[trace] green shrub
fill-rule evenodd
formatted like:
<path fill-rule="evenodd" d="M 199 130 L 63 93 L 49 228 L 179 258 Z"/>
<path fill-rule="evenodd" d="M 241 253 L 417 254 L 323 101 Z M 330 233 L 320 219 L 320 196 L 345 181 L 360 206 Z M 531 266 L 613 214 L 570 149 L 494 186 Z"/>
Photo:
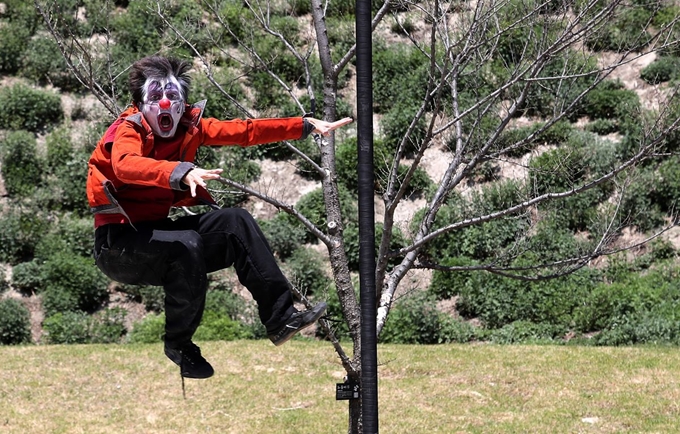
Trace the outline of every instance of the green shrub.
<path fill-rule="evenodd" d="M 132 329 L 128 336 L 128 341 L 131 343 L 139 343 L 146 344 L 162 342 L 165 332 L 165 313 L 147 315 L 144 319 L 134 324 Z"/>
<path fill-rule="evenodd" d="M 324 271 L 324 264 L 317 252 L 306 247 L 300 246 L 292 252 L 292 254 L 285 262 L 284 266 L 287 275 L 293 284 L 303 293 L 307 295 L 316 294 L 320 293 L 328 287 L 329 283 L 329 279 Z"/>
<path fill-rule="evenodd" d="M 227 119 L 240 117 L 242 115 L 232 101 L 221 91 L 211 83 L 205 75 L 201 74 L 195 76 L 192 82 L 190 97 L 191 101 L 197 102 L 205 99 L 207 102 L 204 113 L 204 117 L 213 117 L 219 119 Z M 242 86 L 234 72 L 227 68 L 222 68 L 214 72 L 214 79 L 222 88 L 225 92 L 235 100 L 240 102 L 245 100 L 245 93 Z"/>
<path fill-rule="evenodd" d="M 28 310 L 24 304 L 17 300 L 8 298 L 0 300 L 0 344 L 5 345 L 12 345 L 30 343 L 31 339 L 30 314 Z"/>
<path fill-rule="evenodd" d="M 586 40 L 586 46 L 593 51 L 602 51 L 607 50 L 611 51 L 624 52 L 631 50 L 637 51 L 646 46 L 652 38 L 647 28 L 651 18 L 651 12 L 640 7 L 634 7 L 620 6 L 618 9 L 618 14 L 614 16 L 601 28 L 589 35 Z"/>
<path fill-rule="evenodd" d="M 6 189 L 9 195 L 13 197 L 26 197 L 31 195 L 37 186 L 41 185 L 42 167 L 43 164 L 37 153 L 37 143 L 35 137 L 30 133 L 26 131 L 11 131 L 0 144 L 0 153 L 2 164 L 2 175 Z"/>
<path fill-rule="evenodd" d="M 563 148 L 558 148 L 544 152 L 537 156 L 531 159 L 529 167 L 531 175 L 532 190 L 539 194 L 544 194 L 549 192 L 565 190 L 570 188 L 585 177 L 587 169 L 587 164 L 582 157 L 582 153 L 578 150 Z"/>
<path fill-rule="evenodd" d="M 395 137 L 398 131 L 404 131 L 403 125 L 406 119 L 415 113 L 415 108 L 424 96 L 424 86 L 413 86 L 413 83 L 427 83 L 424 74 L 427 70 L 427 59 L 420 51 L 405 44 L 393 44 L 387 49 L 380 44 L 374 44 L 373 63 L 373 92 L 374 112 L 379 113 L 386 113 L 391 112 L 391 128 L 392 134 L 387 134 L 388 137 Z M 406 109 L 407 113 L 402 115 L 398 113 Z"/>
<path fill-rule="evenodd" d="M 557 209 L 553 211 L 545 213 L 542 219 L 533 230 L 533 234 L 521 244 L 525 254 L 519 256 L 529 262 L 548 263 L 561 260 L 565 258 L 576 257 L 580 254 L 583 247 L 587 247 L 587 242 L 577 240 L 565 221 L 570 219 L 566 210 Z"/>
<path fill-rule="evenodd" d="M 46 146 L 47 150 L 46 163 L 47 182 L 33 195 L 37 204 L 44 209 L 48 209 L 60 211 L 72 211 L 80 215 L 90 216 L 89 206 L 87 202 L 87 196 L 83 193 L 82 189 L 86 182 L 87 170 L 83 170 L 90 156 L 93 144 L 89 142 L 79 146 L 73 146 L 70 137 L 72 127 L 67 125 L 54 130 L 54 131 L 46 137 Z"/>
<path fill-rule="evenodd" d="M 28 78 L 38 85 L 45 86 L 49 84 L 59 88 L 63 91 L 73 91 L 81 89 L 82 86 L 75 76 L 70 71 L 62 54 L 53 38 L 46 36 L 40 36 L 31 39 L 21 58 L 21 68 L 19 72 L 21 76 Z"/>
<path fill-rule="evenodd" d="M 35 248 L 35 257 L 40 260 L 47 261 L 56 254 L 71 255 L 76 255 L 85 258 L 91 258 L 94 247 L 94 236 L 91 218 L 82 217 L 78 217 L 71 215 L 65 215 L 60 218 L 57 224 L 51 226 L 48 232 L 42 236 Z"/>
<path fill-rule="evenodd" d="M 144 2 L 133 2 L 129 3 L 128 7 L 115 16 L 111 23 L 111 32 L 116 42 L 114 46 L 114 59 L 116 54 L 127 54 L 127 57 L 139 57 L 158 52 L 161 47 L 162 36 L 165 28 L 165 26 L 160 16 Z"/>
<path fill-rule="evenodd" d="M 0 266 L 0 296 L 10 288 L 9 282 L 7 280 L 6 271 L 4 267 Z M 12 276 L 13 278 L 14 273 L 13 271 Z"/>
<path fill-rule="evenodd" d="M 166 28 L 161 42 L 164 47 L 168 47 L 169 51 L 176 57 L 190 58 L 195 55 L 194 49 L 203 55 L 209 52 L 211 48 L 215 45 L 212 38 L 214 37 L 213 31 L 218 26 L 211 26 L 207 25 L 201 5 L 192 0 L 178 0 L 171 2 L 166 2 L 162 3 L 163 11 L 174 29 Z M 185 42 L 177 37 L 176 31 L 184 35 L 188 42 Z"/>
<path fill-rule="evenodd" d="M 323 231 L 327 229 L 327 222 L 323 190 L 320 188 L 306 194 L 299 199 L 295 205 L 297 210 Z M 343 224 L 347 225 L 349 222 L 356 221 L 357 217 L 357 213 L 356 200 L 349 191 L 341 186 L 339 186 L 339 192 L 341 208 L 341 213 L 344 219 Z M 302 228 L 301 223 L 289 214 L 282 214 L 282 218 L 287 219 L 292 223 Z M 316 242 L 316 238 L 309 232 L 306 232 L 305 242 Z"/>
<path fill-rule="evenodd" d="M 680 202 L 680 167 L 678 166 L 680 162 L 680 157 L 676 156 L 672 156 L 662 161 L 658 168 L 658 178 L 660 182 L 653 187 L 652 194 L 652 199 L 659 207 L 662 211 L 669 212 L 675 210 Z"/>
<path fill-rule="evenodd" d="M 198 341 L 209 341 L 220 340 L 227 341 L 250 338 L 250 335 L 247 329 L 238 322 L 225 315 L 221 315 L 213 311 L 206 310 L 203 316 L 201 324 L 198 328 L 193 338 Z"/>
<path fill-rule="evenodd" d="M 482 272 L 477 272 L 472 274 L 468 285 L 462 288 L 457 304 L 458 311 L 466 318 L 479 318 L 488 329 L 500 328 L 515 321 L 527 321 L 567 326 L 571 323 L 577 307 L 597 282 L 597 273 L 593 270 L 582 269 L 568 276 L 544 281 L 523 281 Z"/>
<path fill-rule="evenodd" d="M 519 158 L 535 149 L 538 145 L 537 141 L 534 139 L 525 143 L 519 147 L 517 144 L 535 132 L 540 125 L 535 123 L 534 125 L 509 129 L 510 128 L 505 128 L 498 137 L 497 144 L 499 149 L 505 149 L 511 147 L 513 148 L 506 153 L 506 155 L 512 158 Z"/>
<path fill-rule="evenodd" d="M 43 264 L 43 275 L 46 286 L 44 290 L 44 306 L 48 315 L 68 311 L 79 311 L 92 312 L 98 309 L 108 297 L 107 287 L 109 280 L 98 269 L 91 258 L 87 258 L 65 254 L 56 254 Z"/>
<path fill-rule="evenodd" d="M 537 324 L 529 321 L 516 321 L 506 325 L 499 329 L 491 331 L 489 338 L 492 342 L 499 344 L 557 344 L 559 340 L 565 336 L 567 329 L 564 325 L 557 325 L 546 323 L 541 323 Z"/>
<path fill-rule="evenodd" d="M 13 265 L 33 259 L 33 257 L 36 245 L 41 239 L 47 231 L 49 224 L 46 217 L 44 215 L 33 210 L 19 207 L 3 207 L 0 216 L 0 261 L 9 263 Z"/>
<path fill-rule="evenodd" d="M 474 259 L 487 259 L 501 254 L 504 248 L 510 246 L 527 230 L 529 222 L 529 216 L 525 214 L 507 216 L 476 225 L 469 226 L 460 230 L 449 232 L 428 243 L 427 254 L 433 257 L 442 258 L 463 256 Z M 483 186 L 481 192 L 474 192 L 468 199 L 464 199 L 460 196 L 451 196 L 447 205 L 441 209 L 435 222 L 435 229 L 470 218 L 484 215 L 507 208 L 513 204 L 521 203 L 525 190 L 521 183 L 513 180 Z M 419 222 L 420 218 L 413 218 L 414 222 Z"/>
<path fill-rule="evenodd" d="M 635 318 L 653 313 L 658 317 L 680 320 L 680 311 L 677 307 L 680 302 L 680 293 L 675 279 L 678 272 L 672 271 L 666 271 L 662 269 L 642 275 L 633 271 L 620 272 L 614 275 L 616 280 L 608 284 L 602 283 L 596 286 L 583 297 L 574 315 L 575 324 L 578 330 L 585 333 L 593 331 L 617 328 L 625 318 Z"/>
<path fill-rule="evenodd" d="M 87 343 L 89 339 L 89 316 L 83 312 L 60 312 L 49 316 L 43 321 L 44 338 L 45 342 L 51 344 L 80 344 Z"/>
<path fill-rule="evenodd" d="M 19 69 L 21 61 L 22 55 L 25 51 L 30 38 L 30 30 L 21 24 L 13 22 L 10 22 L 0 26 L 0 72 L 7 74 L 15 74 Z"/>
<path fill-rule="evenodd" d="M 223 282 L 215 282 L 211 281 L 209 290 L 206 297 L 206 311 L 212 311 L 220 315 L 229 317 L 235 321 L 243 317 L 247 310 L 246 301 L 240 296 L 233 292 L 232 288 L 229 288 L 223 285 Z"/>
<path fill-rule="evenodd" d="M 581 116 L 587 116 L 593 119 L 616 119 L 621 122 L 628 118 L 635 118 L 640 111 L 641 106 L 639 98 L 635 91 L 626 89 L 620 81 L 606 80 L 599 84 L 596 88 L 589 92 L 585 97 L 576 113 Z"/>
<path fill-rule="evenodd" d="M 615 120 L 609 119 L 596 119 L 585 126 L 585 130 L 597 134 L 601 135 L 605 135 L 613 133 L 618 131 L 618 124 Z"/>
<path fill-rule="evenodd" d="M 108 308 L 97 312 L 89 318 L 89 336 L 88 343 L 119 343 L 127 331 L 125 325 L 125 318 L 127 315 L 127 311 L 119 307 L 114 308 Z"/>
<path fill-rule="evenodd" d="M 284 260 L 292 255 L 294 250 L 304 243 L 306 236 L 306 230 L 300 225 L 296 225 L 287 217 L 284 214 L 280 213 L 271 219 L 258 222 L 272 250 L 279 258 Z"/>
<path fill-rule="evenodd" d="M 289 9 L 293 16 L 297 16 L 298 17 L 306 15 L 311 13 L 311 2 L 304 0 L 289 0 L 287 1 Z"/>
<path fill-rule="evenodd" d="M 38 293 L 45 283 L 42 279 L 40 262 L 33 260 L 26 262 L 18 263 L 13 267 L 11 281 L 12 287 L 17 291 L 23 294 L 28 295 Z"/>
<path fill-rule="evenodd" d="M 25 130 L 33 132 L 42 132 L 49 129 L 62 121 L 64 116 L 59 95 L 53 92 L 34 89 L 19 83 L 9 87 L 0 88 L 0 106 L 4 108 L 0 112 L 0 128 L 14 130 Z"/>
<path fill-rule="evenodd" d="M 620 224 L 636 226 L 640 231 L 644 232 L 664 224 L 666 216 L 663 210 L 662 205 L 655 200 L 656 193 L 655 191 L 662 183 L 658 175 L 655 171 L 644 168 L 640 168 L 636 173 L 622 194 L 621 204 L 618 215 L 620 219 Z"/>
<path fill-rule="evenodd" d="M 416 30 L 416 26 L 410 19 L 406 18 L 407 19 L 401 20 L 395 19 L 390 26 L 390 32 L 399 35 L 407 35 L 412 33 Z"/>
<path fill-rule="evenodd" d="M 438 344 L 447 340 L 443 334 L 444 324 L 447 324 L 448 330 L 452 334 L 449 338 L 456 336 L 453 326 L 449 323 L 445 314 L 437 310 L 436 303 L 432 296 L 423 291 L 419 291 L 400 300 L 393 305 L 386 324 L 380 336 L 380 342 L 385 343 L 416 344 Z"/>
<path fill-rule="evenodd" d="M 469 323 L 443 313 L 439 313 L 440 320 L 439 343 L 468 343 L 480 337 L 480 331 L 474 326 Z"/>
<path fill-rule="evenodd" d="M 680 58 L 676 57 L 665 56 L 659 58 L 641 70 L 640 77 L 646 82 L 653 85 L 668 81 L 680 77 Z"/>
<path fill-rule="evenodd" d="M 533 83 L 529 89 L 523 110 L 527 115 L 549 118 L 558 113 L 566 112 L 568 105 L 591 85 L 594 78 L 590 74 L 598 69 L 597 60 L 594 55 L 575 50 L 569 50 L 550 60 L 540 73 L 538 77 L 560 77 L 569 76 L 570 78 L 557 80 L 549 79 Z M 519 92 L 519 89 L 512 88 L 511 93 Z"/>
<path fill-rule="evenodd" d="M 460 294 L 461 290 L 469 284 L 472 272 L 466 271 L 443 271 L 435 270 L 428 290 L 435 296 L 437 300 L 444 300 Z M 474 261 L 464 257 L 453 257 L 442 261 L 442 265 L 447 266 L 456 266 L 461 267 L 474 265 Z"/>
<path fill-rule="evenodd" d="M 45 137 L 46 157 L 46 170 L 53 174 L 57 168 L 65 164 L 65 162 L 69 160 L 73 151 L 73 144 L 71 140 L 71 134 L 72 126 L 64 125 L 53 130 Z"/>
<path fill-rule="evenodd" d="M 260 320 L 257 307 L 254 301 L 248 301 L 234 292 L 230 284 L 211 275 L 206 301 L 205 314 L 201 326 L 197 331 L 197 340 L 223 340 L 246 339 L 260 339 L 266 337 L 266 330 Z"/>
<path fill-rule="evenodd" d="M 225 176 L 229 179 L 246 185 L 255 180 L 260 176 L 261 170 L 259 165 L 254 161 L 250 161 L 248 150 L 236 147 L 226 147 L 220 150 L 221 163 L 221 167 L 224 171 Z M 213 195 L 216 201 L 223 207 L 234 206 L 244 201 L 248 196 L 240 190 L 225 188 L 223 193 L 218 193 Z"/>
<path fill-rule="evenodd" d="M 426 135 L 426 121 L 425 117 L 420 117 L 409 133 L 410 126 L 419 108 L 416 104 L 409 105 L 406 103 L 397 103 L 384 115 L 381 121 L 381 128 L 383 132 L 383 138 L 389 148 L 396 150 L 399 145 L 408 133 L 408 138 L 404 150 L 404 156 L 409 157 L 413 155 L 421 146 Z"/>
<path fill-rule="evenodd" d="M 612 324 L 593 337 L 594 345 L 612 346 L 650 344 L 656 345 L 660 344 L 673 345 L 678 345 L 680 342 L 680 320 L 670 318 L 660 317 L 651 313 L 645 313 L 637 315 L 625 316 L 612 321 Z"/>

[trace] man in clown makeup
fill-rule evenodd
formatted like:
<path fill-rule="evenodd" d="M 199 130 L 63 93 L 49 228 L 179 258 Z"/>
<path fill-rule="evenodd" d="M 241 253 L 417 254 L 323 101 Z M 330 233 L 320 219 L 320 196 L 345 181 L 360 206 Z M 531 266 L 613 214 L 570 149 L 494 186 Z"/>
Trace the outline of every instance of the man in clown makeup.
<path fill-rule="evenodd" d="M 188 378 L 209 378 L 214 370 L 191 339 L 200 323 L 205 305 L 208 273 L 233 266 L 241 283 L 248 289 L 257 303 L 259 315 L 271 341 L 280 346 L 301 330 L 314 324 L 323 314 L 327 304 L 321 302 L 309 310 L 299 311 L 294 307 L 289 283 L 279 268 L 263 234 L 251 215 L 244 210 L 236 208 L 218 209 L 206 189 L 206 181 L 218 178 L 222 170 L 198 168 L 194 163 L 198 146 L 250 146 L 286 140 L 304 139 L 311 133 L 326 135 L 353 121 L 350 117 L 334 122 L 302 117 L 268 119 L 224 120 L 202 117 L 205 101 L 190 105 L 186 104 L 190 83 L 188 62 L 152 55 L 132 64 L 129 81 L 133 104 L 107 129 L 88 162 L 87 196 L 95 221 L 95 243 L 94 254 L 98 267 L 110 278 L 121 283 L 163 286 L 165 294 L 165 355 L 180 367 L 181 376 Z M 167 217 L 172 206 L 213 205 L 213 211 L 172 220 Z"/>

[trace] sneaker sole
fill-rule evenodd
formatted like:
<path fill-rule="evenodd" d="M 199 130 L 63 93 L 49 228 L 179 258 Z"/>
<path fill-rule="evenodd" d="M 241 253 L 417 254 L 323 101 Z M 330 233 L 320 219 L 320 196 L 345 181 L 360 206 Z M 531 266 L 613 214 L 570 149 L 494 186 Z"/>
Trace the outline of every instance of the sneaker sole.
<path fill-rule="evenodd" d="M 325 307 L 319 311 L 312 319 L 309 323 L 299 328 L 282 339 L 277 342 L 273 342 L 275 346 L 280 346 L 287 342 L 300 332 L 310 327 L 316 323 L 323 315 L 327 308 L 327 306 L 323 306 Z"/>

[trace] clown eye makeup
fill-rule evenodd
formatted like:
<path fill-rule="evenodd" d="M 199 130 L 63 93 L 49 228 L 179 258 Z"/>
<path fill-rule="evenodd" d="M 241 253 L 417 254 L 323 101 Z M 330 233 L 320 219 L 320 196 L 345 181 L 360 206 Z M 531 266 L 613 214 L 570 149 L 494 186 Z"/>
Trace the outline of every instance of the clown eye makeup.
<path fill-rule="evenodd" d="M 163 90 L 161 84 L 158 82 L 151 82 L 148 86 L 146 94 L 144 99 L 148 103 L 152 103 L 157 102 L 161 100 L 163 96 Z"/>
<path fill-rule="evenodd" d="M 158 81 L 149 81 L 146 87 L 146 91 L 143 100 L 146 104 L 155 104 L 162 100 L 164 96 L 172 102 L 180 102 L 184 99 L 181 91 L 175 82 L 169 81 L 164 85 Z"/>
<path fill-rule="evenodd" d="M 165 94 L 168 99 L 174 102 L 174 101 L 178 101 L 182 100 L 182 96 L 181 93 L 177 87 L 174 83 L 168 83 L 165 87 Z"/>

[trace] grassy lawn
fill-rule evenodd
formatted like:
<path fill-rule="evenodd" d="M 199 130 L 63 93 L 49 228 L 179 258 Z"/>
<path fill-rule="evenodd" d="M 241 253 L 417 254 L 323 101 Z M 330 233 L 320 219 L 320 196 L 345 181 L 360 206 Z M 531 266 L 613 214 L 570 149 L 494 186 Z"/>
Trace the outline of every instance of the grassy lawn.
<path fill-rule="evenodd" d="M 265 341 L 202 342 L 203 353 L 216 369 L 215 377 L 207 380 L 186 380 L 186 401 L 183 397 L 178 370 L 163 354 L 161 345 L 104 345 L 0 347 L 0 433 L 32 434 L 45 433 L 184 433 L 275 433 L 334 434 L 347 432 L 347 401 L 335 401 L 335 383 L 342 382 L 343 372 L 330 345 L 321 342 L 293 341 L 278 349 Z M 671 433 L 680 432 L 680 349 L 664 347 L 608 348 L 585 347 L 466 345 L 416 346 L 383 345 L 379 347 L 379 420 L 382 433 Z"/>

